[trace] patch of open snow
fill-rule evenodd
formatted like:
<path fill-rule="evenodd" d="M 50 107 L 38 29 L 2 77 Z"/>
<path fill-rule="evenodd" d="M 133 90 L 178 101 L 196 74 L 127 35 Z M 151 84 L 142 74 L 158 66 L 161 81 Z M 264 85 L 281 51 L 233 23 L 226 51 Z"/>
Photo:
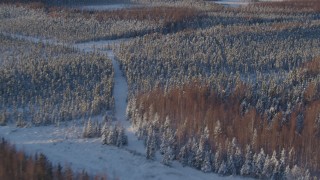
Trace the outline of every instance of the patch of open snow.
<path fill-rule="evenodd" d="M 66 43 L 63 43 L 56 40 L 43 38 L 36 37 L 23 35 L 19 34 L 11 34 L 3 32 L 0 32 L 1 35 L 10 37 L 14 39 L 24 40 L 27 41 L 35 43 L 39 43 L 40 42 L 45 44 L 60 45 L 66 45 Z"/>
<path fill-rule="evenodd" d="M 217 1 L 211 1 L 214 3 L 219 4 L 230 7 L 236 7 L 245 6 L 249 4 L 249 2 L 248 1 L 234 0 L 219 0 Z"/>
<path fill-rule="evenodd" d="M 237 7 L 244 6 L 248 5 L 252 3 L 256 3 L 256 2 L 251 2 L 247 0 L 219 0 L 217 1 L 213 1 L 214 3 L 219 4 L 230 7 Z M 280 2 L 284 0 L 259 0 L 259 2 L 257 2 L 257 3 L 262 2 Z"/>
<path fill-rule="evenodd" d="M 126 9 L 136 7 L 142 7 L 142 5 L 129 3 L 119 3 L 115 4 L 103 4 L 87 5 L 83 6 L 75 7 L 74 8 L 82 10 L 86 10 L 103 11 L 109 11 L 121 9 Z"/>
<path fill-rule="evenodd" d="M 174 162 L 171 168 L 160 163 L 160 157 L 155 161 L 147 160 L 144 155 L 137 154 L 125 149 L 118 148 L 113 146 L 101 145 L 100 138 L 84 139 L 80 138 L 82 131 L 82 124 L 74 124 L 70 123 L 59 126 L 61 127 L 48 126 L 25 128 L 16 128 L 12 126 L 6 126 L 0 127 L 0 136 L 4 137 L 16 145 L 17 148 L 25 151 L 30 154 L 39 153 L 43 153 L 55 164 L 59 163 L 63 165 L 68 165 L 76 171 L 80 172 L 84 169 L 91 174 L 107 174 L 111 177 L 117 177 L 124 180 L 129 179 L 180 179 L 193 180 L 216 179 L 243 179 L 239 177 L 221 177 L 212 173 L 203 173 L 200 171 L 187 167 L 182 167 L 179 162 Z M 73 135 L 69 135 L 71 131 Z"/>

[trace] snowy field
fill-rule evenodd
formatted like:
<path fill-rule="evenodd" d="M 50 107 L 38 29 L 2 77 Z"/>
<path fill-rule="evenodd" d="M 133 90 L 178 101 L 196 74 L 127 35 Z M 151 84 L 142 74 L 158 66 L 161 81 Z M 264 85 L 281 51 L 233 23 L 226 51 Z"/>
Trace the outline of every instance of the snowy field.
<path fill-rule="evenodd" d="M 249 2 L 247 2 L 239 0 L 220 0 L 218 1 L 214 1 L 214 3 L 219 4 L 230 7 L 235 7 L 244 6 L 249 4 Z"/>
<path fill-rule="evenodd" d="M 214 3 L 223 5 L 229 7 L 236 7 L 245 6 L 249 4 L 250 4 L 250 2 L 245 0 L 219 0 L 217 1 L 213 1 Z M 284 0 L 260 0 L 260 2 L 279 2 Z"/>
<path fill-rule="evenodd" d="M 114 3 L 94 4 L 78 6 L 76 6 L 72 7 L 78 9 L 82 10 L 86 10 L 103 11 L 107 10 L 111 11 L 114 10 L 130 8 L 137 7 L 142 7 L 143 5 L 131 3 L 129 2 L 118 2 L 120 3 L 115 2 Z"/>
<path fill-rule="evenodd" d="M 234 177 L 221 177 L 212 173 L 206 174 L 188 167 L 182 167 L 179 163 L 175 162 L 173 163 L 173 167 L 168 167 L 160 163 L 161 158 L 159 154 L 156 161 L 147 160 L 144 155 L 141 155 L 128 150 L 134 146 L 130 140 L 128 149 L 120 149 L 113 146 L 101 145 L 100 138 L 86 139 L 82 139 L 82 126 L 70 123 L 69 125 L 61 125 L 60 127 L 50 126 L 26 128 L 16 128 L 12 126 L 8 126 L 0 127 L 0 135 L 6 138 L 16 145 L 18 149 L 21 149 L 31 154 L 43 152 L 53 163 L 60 163 L 63 165 L 70 165 L 75 171 L 82 171 L 83 168 L 91 174 L 103 174 L 107 173 L 109 177 L 117 177 L 121 179 L 174 179 L 188 179 L 192 180 L 203 179 L 238 179 Z"/>

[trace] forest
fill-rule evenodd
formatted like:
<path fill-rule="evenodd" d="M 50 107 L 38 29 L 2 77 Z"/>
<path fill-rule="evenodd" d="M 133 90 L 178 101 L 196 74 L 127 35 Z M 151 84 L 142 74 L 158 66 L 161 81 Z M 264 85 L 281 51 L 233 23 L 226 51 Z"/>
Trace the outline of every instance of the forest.
<path fill-rule="evenodd" d="M 183 165 L 208 173 L 215 173 L 221 176 L 241 176 L 259 179 L 317 179 L 320 175 L 320 74 L 320 2 L 313 0 L 287 0 L 279 2 L 259 2 L 235 8 L 219 5 L 209 1 L 177 0 L 137 0 L 120 2 L 139 4 L 139 6 L 109 10 L 90 10 L 74 8 L 70 5 L 90 3 L 86 1 L 74 1 L 18 0 L 14 1 L 0 0 L 0 126 L 13 125 L 23 128 L 47 126 L 77 121 L 82 125 L 81 139 L 99 139 L 102 144 L 130 150 L 130 131 L 145 145 L 145 159 L 157 161 L 158 153 L 161 153 L 161 163 L 172 168 L 175 161 Z M 118 103 L 115 96 L 116 72 L 113 60 L 118 62 L 128 85 L 126 115 L 130 127 L 116 117 Z M 1 141 L 2 154 L 14 153 L 12 161 L 31 163 L 37 164 L 37 159 L 43 159 L 52 169 L 49 173 L 54 176 L 57 172 L 42 154 L 33 157 L 16 150 L 6 140 Z M 104 41 L 109 42 L 99 48 L 93 47 L 92 51 L 81 50 L 76 45 L 80 43 L 97 44 Z M 2 170 L 0 177 L 14 177 Z M 110 58 L 106 51 L 113 51 L 114 59 Z M 23 175 L 18 173 L 17 179 Z M 67 174 L 67 169 L 61 174 Z M 103 3 L 98 0 L 94 3 Z"/>

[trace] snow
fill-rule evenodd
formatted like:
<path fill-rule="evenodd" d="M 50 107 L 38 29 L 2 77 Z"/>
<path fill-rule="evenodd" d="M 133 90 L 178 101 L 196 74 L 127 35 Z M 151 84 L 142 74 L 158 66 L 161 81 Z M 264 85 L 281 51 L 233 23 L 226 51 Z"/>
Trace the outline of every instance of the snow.
<path fill-rule="evenodd" d="M 237 7 L 244 6 L 249 4 L 249 2 L 247 2 L 239 0 L 221 0 L 217 1 L 214 1 L 214 3 L 219 4 L 226 6 L 233 7 Z"/>
<path fill-rule="evenodd" d="M 90 174 L 98 174 L 102 175 L 106 174 L 112 178 L 128 179 L 132 180 L 149 179 L 181 179 L 190 180 L 221 179 L 242 179 L 244 178 L 231 176 L 227 177 L 223 177 L 213 173 L 204 173 L 189 167 L 184 167 L 179 163 L 174 161 L 171 168 L 160 163 L 161 157 L 159 152 L 155 161 L 147 160 L 145 156 L 145 148 L 142 141 L 138 140 L 130 124 L 125 115 L 127 103 L 128 86 L 119 64 L 111 50 L 105 50 L 106 45 L 126 40 L 120 40 L 116 41 L 100 41 L 77 44 L 73 46 L 85 52 L 98 51 L 107 55 L 112 61 L 114 69 L 114 88 L 113 93 L 115 100 L 115 117 L 124 127 L 128 136 L 128 146 L 121 148 L 101 144 L 101 138 L 86 139 L 82 138 L 83 122 L 79 121 L 75 121 L 61 124 L 59 127 L 53 125 L 36 127 L 22 128 L 17 128 L 13 125 L 5 126 L 0 127 L 0 135 L 16 145 L 17 148 L 26 151 L 28 154 L 41 153 L 45 154 L 52 163 L 56 164 L 69 165 L 74 170 L 79 172 L 84 169 Z M 13 35 L 9 36 L 36 42 L 43 42 L 42 39 L 32 37 Z M 91 119 L 101 121 L 102 116 L 98 116 Z M 45 40 L 45 42 L 55 44 L 59 43 L 55 41 Z"/>
<path fill-rule="evenodd" d="M 40 42 L 45 44 L 60 45 L 66 45 L 66 43 L 60 42 L 56 40 L 43 38 L 28 36 L 23 35 L 19 34 L 11 34 L 3 32 L 0 32 L 1 35 L 10 37 L 14 39 L 24 40 L 27 41 L 35 43 L 39 43 Z"/>
<path fill-rule="evenodd" d="M 183 179 L 189 180 L 218 179 L 235 179 L 235 177 L 221 177 L 212 173 L 204 173 L 188 167 L 182 167 L 179 163 L 175 162 L 173 163 L 173 167 L 168 167 L 160 163 L 160 157 L 155 161 L 147 160 L 144 155 L 138 154 L 126 149 L 121 149 L 113 146 L 101 145 L 100 138 L 86 139 L 81 139 L 82 129 L 82 125 L 75 123 L 69 123 L 58 127 L 52 126 L 24 128 L 16 128 L 12 126 L 6 126 L 0 127 L 0 136 L 4 137 L 16 145 L 18 149 L 22 149 L 30 154 L 39 153 L 43 153 L 55 164 L 60 163 L 63 165 L 69 165 L 76 171 L 81 171 L 84 169 L 91 174 L 108 174 L 109 177 L 118 177 L 121 179 Z"/>
<path fill-rule="evenodd" d="M 103 11 L 107 10 L 109 11 L 121 9 L 124 9 L 136 7 L 142 7 L 142 5 L 135 4 L 129 3 L 117 3 L 115 4 L 103 4 L 89 5 L 77 7 L 75 7 L 76 9 L 85 10 Z"/>
<path fill-rule="evenodd" d="M 250 2 L 247 0 L 248 1 L 244 0 L 220 0 L 216 1 L 213 1 L 213 3 L 219 4 L 230 7 L 237 7 L 249 5 L 251 3 L 256 3 L 254 2 Z M 280 2 L 284 0 L 282 0 L 259 0 L 259 2 Z"/>

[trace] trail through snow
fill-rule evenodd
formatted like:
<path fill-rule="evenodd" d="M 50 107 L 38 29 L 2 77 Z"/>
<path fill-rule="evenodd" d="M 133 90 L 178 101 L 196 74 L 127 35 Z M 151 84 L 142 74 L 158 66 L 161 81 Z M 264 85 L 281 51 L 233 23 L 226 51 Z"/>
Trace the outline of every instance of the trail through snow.
<path fill-rule="evenodd" d="M 111 50 L 104 50 L 108 44 L 117 43 L 125 40 L 117 40 L 115 41 L 96 41 L 76 44 L 72 46 L 86 52 L 98 51 L 107 55 L 112 61 L 114 72 L 114 88 L 113 93 L 115 100 L 115 118 L 125 127 L 128 138 L 128 146 L 123 148 L 118 148 L 113 146 L 101 145 L 100 138 L 84 139 L 82 137 L 83 122 L 75 121 L 63 124 L 58 127 L 53 125 L 47 126 L 24 128 L 17 128 L 13 125 L 5 126 L 0 126 L 0 137 L 4 137 L 16 145 L 17 148 L 25 151 L 30 154 L 39 153 L 43 153 L 55 164 L 59 163 L 63 165 L 68 165 L 76 171 L 80 172 L 84 169 L 90 174 L 107 174 L 112 178 L 119 178 L 123 180 L 139 180 L 143 179 L 174 180 L 178 179 L 191 180 L 222 179 L 242 179 L 244 178 L 231 176 L 223 177 L 213 173 L 204 173 L 189 167 L 184 167 L 179 163 L 174 161 L 171 168 L 160 163 L 161 157 L 158 153 L 155 161 L 147 160 L 144 155 L 145 153 L 143 142 L 138 140 L 134 133 L 129 121 L 126 120 L 126 114 L 128 86 L 126 79 L 121 71 L 119 63 Z M 7 35 L 9 36 L 34 42 L 42 42 L 54 44 L 61 44 L 55 41 L 32 37 L 16 35 Z M 92 119 L 100 119 L 103 117 L 99 116 Z"/>
<path fill-rule="evenodd" d="M 74 46 L 85 52 L 96 51 L 107 55 L 112 61 L 114 72 L 114 83 L 113 94 L 115 101 L 115 117 L 120 124 L 124 127 L 128 136 L 128 147 L 123 147 L 133 152 L 139 154 L 145 154 L 145 148 L 142 141 L 138 141 L 138 140 L 130 123 L 126 118 L 126 110 L 127 104 L 128 86 L 127 81 L 120 68 L 120 64 L 117 60 L 112 50 L 105 50 L 106 46 L 112 44 L 117 44 L 121 42 L 124 42 L 129 39 L 118 39 L 120 40 L 102 41 L 94 41 L 83 43 L 77 44 Z"/>

